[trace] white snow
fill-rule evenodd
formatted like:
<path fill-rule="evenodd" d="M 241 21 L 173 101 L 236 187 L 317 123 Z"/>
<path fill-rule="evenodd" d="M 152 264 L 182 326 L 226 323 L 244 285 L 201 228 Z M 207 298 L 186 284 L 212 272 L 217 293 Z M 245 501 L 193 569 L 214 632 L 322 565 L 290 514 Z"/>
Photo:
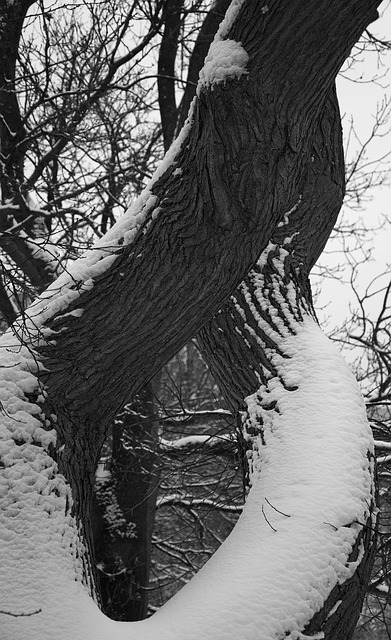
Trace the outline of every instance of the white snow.
<path fill-rule="evenodd" d="M 328 619 L 337 611 L 339 607 L 342 603 L 342 600 L 338 600 L 334 606 L 332 608 L 328 614 L 327 619 Z"/>
<path fill-rule="evenodd" d="M 197 89 L 197 95 L 199 96 L 204 88 L 208 87 L 212 90 L 217 83 L 226 83 L 228 79 L 239 79 L 244 75 L 248 74 L 246 67 L 249 60 L 249 55 L 241 43 L 227 37 L 232 26 L 238 16 L 244 0 L 232 0 L 223 20 L 220 25 L 211 44 L 207 55 L 205 59 L 204 66 L 200 71 Z"/>
<path fill-rule="evenodd" d="M 218 502 L 218 501 L 206 498 L 196 498 L 192 497 L 190 498 L 180 493 L 176 493 L 172 494 L 168 494 L 160 497 L 157 501 L 156 507 L 159 508 L 165 505 L 178 503 L 189 507 L 204 506 L 217 509 L 221 511 L 236 512 L 241 512 L 243 509 L 243 505 L 239 505 L 227 504 L 227 502 Z"/>
<path fill-rule="evenodd" d="M 252 442 L 250 491 L 244 510 L 230 536 L 194 579 L 151 618 L 139 623 L 117 623 L 106 618 L 98 609 L 82 583 L 83 551 L 75 521 L 69 512 L 72 502 L 69 487 L 49 454 L 49 447 L 58 445 L 52 423 L 43 413 L 45 392 L 36 379 L 40 366 L 33 348 L 23 347 L 23 335 L 40 337 L 49 318 L 62 313 L 114 263 L 119 247 L 132 242 L 139 229 L 163 213 L 152 188 L 157 179 L 172 165 L 180 177 L 177 155 L 187 140 L 192 115 L 144 192 L 119 222 L 38 299 L 15 327 L 18 338 L 9 331 L 0 339 L 0 427 L 2 464 L 0 479 L 1 510 L 0 515 L 0 618 L 1 640 L 195 640 L 275 640 L 279 637 L 295 640 L 304 638 L 302 631 L 334 586 L 351 577 L 361 556 L 353 564 L 347 561 L 367 516 L 373 493 L 371 467 L 366 453 L 373 452 L 372 438 L 359 388 L 336 348 L 327 339 L 310 316 L 291 333 L 273 308 L 273 330 L 256 313 L 249 290 L 243 289 L 247 300 L 262 329 L 274 338 L 288 358 L 269 353 L 280 374 L 246 399 L 248 409 L 244 416 L 247 439 Z M 248 55 L 239 42 L 224 40 L 239 12 L 243 0 L 234 0 L 211 48 L 200 81 L 202 87 L 245 75 Z M 250 435 L 262 418 L 265 447 L 260 436 Z M 290 306 L 282 299 L 281 306 L 288 315 Z M 265 401 L 277 403 L 272 410 L 265 408 Z M 281 261 L 287 254 L 285 249 L 280 250 Z M 271 286 L 279 279 L 278 269 Z"/>
<path fill-rule="evenodd" d="M 158 204 L 156 195 L 152 193 L 153 186 L 164 173 L 172 166 L 178 165 L 176 159 L 187 139 L 191 127 L 194 105 L 193 101 L 188 118 L 179 135 L 166 154 L 147 186 L 121 219 L 80 258 L 68 264 L 67 269 L 33 302 L 20 319 L 15 322 L 13 331 L 18 331 L 20 338 L 27 335 L 32 340 L 50 336 L 49 332 L 42 330 L 43 325 L 55 314 L 58 318 L 62 312 L 66 313 L 67 306 L 79 298 L 81 293 L 92 288 L 97 277 L 101 276 L 110 268 L 117 258 L 117 252 L 124 246 L 132 243 L 138 231 L 147 224 L 153 223 L 163 210 Z M 49 268 L 54 269 L 57 256 L 40 241 L 34 241 L 33 249 L 41 259 L 45 259 Z M 181 168 L 176 166 L 175 175 L 180 176 Z M 83 310 L 79 309 L 77 313 L 82 314 Z"/>
<path fill-rule="evenodd" d="M 15 339 L 10 331 L 1 338 L 0 393 L 1 403 L 0 438 L 1 469 L 0 478 L 0 546 L 1 552 L 0 575 L 0 627 L 2 640 L 34 639 L 54 637 L 49 625 L 49 607 L 54 606 L 54 618 L 50 625 L 57 625 L 56 610 L 64 598 L 63 629 L 61 637 L 61 618 L 57 618 L 60 632 L 59 638 L 66 637 L 65 611 L 68 618 L 71 610 L 67 608 L 77 591 L 85 591 L 81 584 L 83 573 L 83 546 L 80 540 L 76 523 L 70 513 L 72 502 L 70 489 L 48 452 L 48 447 L 56 445 L 56 433 L 42 411 L 41 406 L 45 399 L 45 389 L 39 386 L 36 375 L 39 367 L 33 353 Z M 29 402 L 31 394 L 37 397 L 35 402 Z"/>
<path fill-rule="evenodd" d="M 383 441 L 375 440 L 374 444 L 377 449 L 391 450 L 391 442 L 389 441 Z"/>
<path fill-rule="evenodd" d="M 197 91 L 197 95 L 200 95 L 200 91 L 207 85 L 213 90 L 213 86 L 218 83 L 224 83 L 229 79 L 238 79 L 243 75 L 247 74 L 246 66 L 250 57 L 240 43 L 229 39 L 224 40 L 214 40 L 211 45 L 203 67 L 200 73 Z"/>
<path fill-rule="evenodd" d="M 303 629 L 335 585 L 343 582 L 354 572 L 357 562 L 348 564 L 348 558 L 362 525 L 367 520 L 373 482 L 366 453 L 372 446 L 371 433 L 366 420 L 365 408 L 356 383 L 336 348 L 330 343 L 313 320 L 308 317 L 296 334 L 283 337 L 283 347 L 290 360 L 275 356 L 275 364 L 297 390 L 287 392 L 277 377 L 247 399 L 247 428 L 263 417 L 266 446 L 257 437 L 253 443 L 251 491 L 238 524 L 222 546 L 194 579 L 149 620 L 138 623 L 116 623 L 105 618 L 90 599 L 80 582 L 82 550 L 76 536 L 75 522 L 65 515 L 66 486 L 61 477 L 53 475 L 44 455 L 40 459 L 35 444 L 26 445 L 23 474 L 22 452 L 10 459 L 10 471 L 6 479 L 10 493 L 9 515 L 1 513 L 2 577 L 0 581 L 2 640 L 132 640 L 255 640 L 273 640 L 287 632 L 289 640 L 300 640 Z M 12 422 L 15 417 L 24 419 L 22 428 L 34 432 L 34 438 L 42 439 L 38 417 L 24 405 L 23 393 L 32 391 L 34 383 L 28 372 L 31 363 L 22 348 L 19 355 L 27 360 L 20 391 L 11 388 L 11 395 L 20 397 L 22 413 L 5 420 L 6 427 L 13 431 L 21 426 Z M 261 408 L 265 395 L 276 400 L 279 413 Z M 10 359 L 2 374 L 8 374 L 10 385 L 18 383 Z M 57 477 L 58 497 L 51 489 Z M 42 476 L 43 487 L 37 484 Z"/>
<path fill-rule="evenodd" d="M 280 228 L 289 224 L 289 221 L 291 214 L 295 212 L 299 206 L 302 200 L 302 194 L 300 194 L 298 199 L 291 209 L 286 212 L 285 213 L 282 221 L 277 224 L 277 227 Z"/>
<path fill-rule="evenodd" d="M 202 446 L 206 448 L 212 448 L 224 442 L 235 442 L 235 437 L 231 434 L 223 434 L 216 436 L 194 434 L 194 435 L 183 437 L 173 440 L 162 438 L 159 439 L 159 446 L 164 450 L 178 450 L 190 448 L 195 448 L 198 446 Z"/>
<path fill-rule="evenodd" d="M 336 349 L 322 333 L 313 320 L 307 319 L 297 336 L 288 337 L 284 346 L 291 356 L 288 365 L 290 383 L 299 385 L 298 391 L 286 391 L 275 379 L 270 386 L 270 392 L 277 401 L 280 414 L 273 412 L 273 420 L 264 411 L 266 448 L 258 438 L 254 444 L 256 451 L 253 461 L 252 487 L 242 516 L 229 538 L 196 578 L 155 615 L 150 624 L 159 624 L 160 634 L 175 619 L 173 638 L 181 638 L 185 632 L 181 612 L 186 616 L 189 627 L 185 637 L 222 639 L 237 638 L 269 640 L 292 630 L 290 638 L 300 638 L 300 631 L 321 606 L 334 585 L 344 582 L 354 571 L 356 564 L 346 562 L 363 523 L 367 520 L 372 488 L 372 478 L 366 454 L 371 445 L 371 433 L 366 420 L 365 408 L 355 380 Z M 248 424 L 257 420 L 260 413 L 258 398 L 256 394 L 248 398 Z"/>
<path fill-rule="evenodd" d="M 237 18 L 239 14 L 241 8 L 245 0 L 232 0 L 232 1 L 227 10 L 224 18 L 220 24 L 219 28 L 215 36 L 214 40 L 222 40 L 229 32 L 234 22 Z"/>
<path fill-rule="evenodd" d="M 390 462 L 391 462 L 391 455 L 387 455 L 385 456 L 377 456 L 377 458 L 376 459 L 378 464 L 384 464 Z"/>

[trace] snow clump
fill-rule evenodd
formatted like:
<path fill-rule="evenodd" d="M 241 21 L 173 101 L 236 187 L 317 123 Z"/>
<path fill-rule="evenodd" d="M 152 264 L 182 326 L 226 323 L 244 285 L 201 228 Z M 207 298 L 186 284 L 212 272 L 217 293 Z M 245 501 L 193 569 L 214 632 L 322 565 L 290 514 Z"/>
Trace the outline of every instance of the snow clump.
<path fill-rule="evenodd" d="M 248 74 L 246 68 L 249 58 L 248 54 L 243 47 L 241 43 L 228 39 L 227 40 L 215 41 L 211 44 L 204 66 L 200 73 L 200 79 L 197 90 L 198 96 L 202 87 L 209 86 L 213 89 L 213 85 L 218 83 L 225 82 L 229 79 L 238 79 L 243 75 Z"/>

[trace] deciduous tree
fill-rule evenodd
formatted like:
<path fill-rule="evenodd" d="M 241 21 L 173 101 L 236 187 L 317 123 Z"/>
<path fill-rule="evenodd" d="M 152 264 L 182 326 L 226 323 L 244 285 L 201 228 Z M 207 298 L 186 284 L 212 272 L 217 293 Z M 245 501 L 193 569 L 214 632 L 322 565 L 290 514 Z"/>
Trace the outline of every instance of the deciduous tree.
<path fill-rule="evenodd" d="M 359 393 L 349 374 L 321 335 L 314 319 L 307 276 L 331 229 L 343 195 L 339 127 L 333 86 L 336 74 L 361 32 L 376 16 L 377 1 L 350 0 L 342 7 L 336 2 L 263 4 L 250 0 L 233 3 L 205 65 L 190 118 L 154 178 L 127 215 L 105 237 L 42 295 L 2 339 L 2 432 L 5 438 L 2 453 L 2 539 L 5 545 L 11 588 L 4 594 L 2 614 L 10 639 L 58 634 L 57 638 L 116 637 L 207 638 L 300 637 L 350 638 L 371 565 L 374 531 L 371 439 Z M 196 579 L 148 622 L 127 628 L 101 617 L 81 586 L 84 581 L 94 593 L 94 575 L 90 552 L 90 505 L 97 458 L 109 423 L 131 394 L 136 394 L 172 354 L 203 327 L 205 348 L 228 399 L 244 413 L 240 428 L 251 487 L 244 513 L 229 539 Z M 306 443 L 321 469 L 315 480 L 312 465 L 303 473 Z M 303 536 L 305 546 L 297 564 L 291 538 L 296 542 Z M 350 441 L 350 462 L 340 453 L 345 442 Z M 288 479 L 277 468 L 282 455 Z M 232 294 L 234 307 L 223 307 Z M 318 407 L 320 388 L 326 395 Z"/>

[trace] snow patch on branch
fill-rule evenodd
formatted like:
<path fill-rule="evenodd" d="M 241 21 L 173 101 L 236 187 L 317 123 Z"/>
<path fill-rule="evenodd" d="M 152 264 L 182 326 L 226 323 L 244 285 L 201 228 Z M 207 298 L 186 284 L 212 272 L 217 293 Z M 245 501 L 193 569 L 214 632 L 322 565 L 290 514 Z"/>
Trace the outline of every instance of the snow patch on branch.
<path fill-rule="evenodd" d="M 45 238 L 37 238 L 31 239 L 23 231 L 19 234 L 24 238 L 27 245 L 30 249 L 32 254 L 32 257 L 44 263 L 45 269 L 49 274 L 56 275 L 61 271 L 60 261 L 61 259 L 61 253 L 56 245 L 50 242 Z"/>
<path fill-rule="evenodd" d="M 180 493 L 170 494 L 161 497 L 157 500 L 156 507 L 157 509 L 169 505 L 178 505 L 186 508 L 205 507 L 209 507 L 216 510 L 237 513 L 243 511 L 243 505 L 229 504 L 225 502 L 218 502 L 218 501 L 206 498 L 197 498 L 184 496 Z"/>
<path fill-rule="evenodd" d="M 201 89 L 206 86 L 213 88 L 214 84 L 225 83 L 230 79 L 238 79 L 249 73 L 246 68 L 249 58 L 248 54 L 240 43 L 233 40 L 228 39 L 226 40 L 215 40 L 211 45 L 203 67 L 200 73 L 200 78 L 197 89 L 197 94 L 200 95 Z"/>
<path fill-rule="evenodd" d="M 267 608 L 271 614 L 271 628 L 265 628 L 265 638 L 273 638 L 273 623 L 290 619 L 298 634 L 321 608 L 332 588 L 350 578 L 362 560 L 364 549 L 361 542 L 357 559 L 349 563 L 349 556 L 369 516 L 369 506 L 373 500 L 373 483 L 368 456 L 373 457 L 373 444 L 364 404 L 355 379 L 337 349 L 323 334 L 314 320 L 307 317 L 294 335 L 283 338 L 283 355 L 275 354 L 272 361 L 280 375 L 272 378 L 255 393 L 246 399 L 245 436 L 252 445 L 249 455 L 251 488 L 246 509 L 254 502 L 263 512 L 269 535 L 262 532 L 265 556 L 261 571 L 272 595 Z M 303 636 L 292 634 L 288 637 L 298 638 Z M 284 580 L 275 578 L 283 574 Z"/>
<path fill-rule="evenodd" d="M 200 435 L 185 436 L 175 440 L 171 440 L 163 438 L 159 438 L 159 445 L 163 451 L 176 451 L 184 449 L 194 449 L 198 447 L 210 448 L 211 449 L 220 447 L 222 445 L 233 444 L 231 445 L 236 445 L 236 440 L 233 434 L 221 434 L 217 436 L 204 435 Z"/>
<path fill-rule="evenodd" d="M 223 20 L 220 24 L 219 28 L 215 36 L 214 40 L 220 40 L 227 36 L 234 23 L 238 17 L 242 6 L 246 0 L 232 0 L 227 11 Z"/>

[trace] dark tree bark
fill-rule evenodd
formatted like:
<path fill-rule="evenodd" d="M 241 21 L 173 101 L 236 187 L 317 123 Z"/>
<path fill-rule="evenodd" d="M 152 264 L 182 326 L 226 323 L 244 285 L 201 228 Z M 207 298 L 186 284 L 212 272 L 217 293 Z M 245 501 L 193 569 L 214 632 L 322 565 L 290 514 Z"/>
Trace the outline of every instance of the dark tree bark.
<path fill-rule="evenodd" d="M 249 76 L 201 93 L 193 114 L 193 125 L 175 161 L 154 184 L 151 190 L 156 199 L 153 210 L 162 209 L 157 219 L 149 218 L 133 243 L 117 249 L 118 256 L 112 267 L 96 280 L 91 292 L 84 292 L 70 308 L 80 306 L 86 309 L 82 317 L 53 321 L 53 328 L 62 329 L 54 349 L 47 345 L 44 353 L 51 371 L 50 387 L 57 404 L 57 388 L 62 390 L 61 397 L 66 399 L 65 413 L 78 415 L 88 431 L 88 417 L 106 402 L 101 421 L 105 423 L 119 406 L 127 388 L 134 393 L 222 304 L 266 246 L 274 228 L 299 201 L 305 172 L 310 160 L 317 123 L 334 76 L 366 23 L 375 18 L 375 5 L 356 0 L 341 10 L 329 2 L 315 11 L 290 5 L 289 20 L 278 5 L 264 17 L 257 4 L 244 5 L 242 18 L 235 23 L 232 34 L 250 51 Z M 88 407 L 78 399 L 87 379 L 91 403 Z M 140 359 L 138 344 L 148 336 L 148 351 Z M 117 390 L 114 395 L 104 382 L 117 369 L 113 383 Z M 71 368 L 77 372 L 78 382 L 67 375 Z M 291 65 L 291 58 L 299 55 L 302 64 Z M 175 173 L 179 167 L 182 171 L 180 181 Z M 123 336 L 123 345 L 118 344 L 118 335 Z M 293 40 L 287 53 L 286 41 Z M 94 392 L 103 388 L 103 397 Z M 131 327 L 126 320 L 131 312 Z M 120 308 L 113 314 L 113 304 Z M 68 354 L 65 362 L 60 353 Z"/>
<path fill-rule="evenodd" d="M 0 49 L 0 58 L 2 62 L 0 69 L 0 152 L 1 157 L 0 170 L 0 183 L 3 203 L 14 198 L 19 192 L 19 185 L 23 182 L 24 158 L 23 141 L 25 134 L 15 89 L 15 68 L 23 23 L 28 10 L 35 0 L 23 0 L 13 3 L 2 0 L 0 7 L 1 26 Z"/>
<path fill-rule="evenodd" d="M 113 432 L 117 445 L 113 447 L 112 456 L 110 491 L 116 503 L 121 504 L 125 495 L 129 504 L 122 509 L 125 519 L 133 518 L 136 535 L 119 541 L 107 527 L 107 517 L 110 506 L 105 500 L 100 500 L 99 487 L 95 495 L 100 505 L 94 515 L 94 546 L 99 568 L 98 574 L 102 599 L 102 607 L 106 614 L 117 620 L 140 620 L 147 616 L 149 574 L 153 523 L 156 506 L 156 492 L 149 487 L 150 483 L 157 484 L 157 471 L 153 456 L 148 465 L 149 481 L 146 475 L 147 467 L 140 468 L 140 459 L 136 455 L 144 448 L 154 452 L 158 446 L 157 428 L 150 430 L 150 424 L 153 420 L 152 383 L 148 383 L 123 415 L 128 416 L 133 415 L 133 421 L 126 420 L 127 447 L 121 446 L 121 438 L 125 436 L 121 421 L 118 417 L 114 423 Z M 158 62 L 158 91 L 164 148 L 166 152 L 173 141 L 175 130 L 181 128 L 187 115 L 191 101 L 194 97 L 199 74 L 208 49 L 229 4 L 229 0 L 220 1 L 207 15 L 202 26 L 191 57 L 186 87 L 179 109 L 176 105 L 175 92 L 175 67 L 181 21 L 183 16 L 183 0 L 170 0 L 165 3 L 162 16 L 164 27 Z M 143 430 L 138 428 L 139 424 L 143 424 L 145 415 L 149 416 Z M 107 492 L 104 486 L 104 497 Z"/>
<path fill-rule="evenodd" d="M 312 309 L 311 292 L 308 275 L 323 250 L 337 219 L 343 200 L 345 189 L 345 178 L 341 123 L 335 88 L 333 86 L 319 121 L 307 167 L 303 175 L 302 193 L 296 209 L 289 215 L 289 222 L 274 230 L 270 243 L 280 247 L 286 238 L 291 236 L 289 270 L 286 275 L 287 281 L 293 281 L 297 290 L 298 301 L 302 297 Z M 250 350 L 242 338 L 246 318 L 252 315 L 248 308 L 240 286 L 230 301 L 220 309 L 217 315 L 203 327 L 199 335 L 203 354 L 207 359 L 210 368 L 234 414 L 242 408 L 243 398 L 254 392 L 259 387 L 259 377 L 265 382 L 265 369 L 275 373 L 263 346 L 253 344 Z M 268 274 L 269 263 L 261 267 L 257 266 L 245 278 L 243 284 L 253 290 L 254 274 L 261 271 L 266 282 L 271 278 Z M 236 304 L 247 309 L 243 316 L 238 312 Z M 265 319 L 272 327 L 272 318 L 269 314 Z M 276 350 L 278 345 L 271 343 L 266 345 Z M 282 310 L 277 307 L 278 314 L 282 316 Z M 257 324 L 253 319 L 254 328 L 258 330 Z M 234 330 L 237 326 L 241 333 Z"/>
<path fill-rule="evenodd" d="M 159 108 L 161 117 L 164 148 L 166 151 L 172 142 L 177 122 L 177 111 L 175 93 L 175 66 L 182 16 L 183 4 L 183 0 L 165 0 L 163 8 L 163 17 L 164 27 L 162 39 L 159 52 L 158 65 L 158 86 Z"/>
<path fill-rule="evenodd" d="M 230 300 L 200 332 L 199 341 L 203 355 L 234 413 L 245 408 L 244 398 L 256 392 L 261 382 L 267 390 L 269 379 L 284 378 L 284 368 L 278 369 L 273 363 L 273 353 L 284 354 L 275 338 L 279 333 L 276 317 L 294 334 L 308 313 L 315 316 L 308 277 L 310 271 L 321 253 L 335 223 L 343 200 L 345 179 L 341 125 L 335 89 L 332 89 L 320 120 L 303 187 L 302 198 L 296 209 L 290 213 L 289 218 L 273 234 L 269 246 L 260 261 L 248 275 Z M 351 555 L 351 562 L 358 558 L 360 545 L 364 544 L 365 552 L 354 576 L 332 590 L 324 605 L 302 632 L 309 636 L 323 632 L 325 640 L 348 640 L 352 637 L 361 609 L 373 566 L 376 540 L 372 525 L 376 504 L 372 503 L 368 518 Z M 245 469 L 248 463 L 248 448 L 251 455 L 251 443 L 243 437 L 243 423 L 238 421 L 238 437 L 242 447 L 242 458 Z M 276 268 L 274 260 L 282 250 L 286 252 L 283 275 Z M 263 400 L 265 410 L 272 411 L 265 392 Z M 253 436 L 262 435 L 263 427 L 260 421 L 257 432 L 253 430 Z M 290 287 L 295 291 L 296 301 L 289 295 Z M 258 314 L 263 318 L 260 325 Z"/>
<path fill-rule="evenodd" d="M 56 408 L 58 419 L 57 429 L 61 443 L 68 443 L 59 463 L 74 492 L 79 516 L 88 521 L 92 482 L 99 453 L 107 426 L 131 395 L 137 392 L 221 306 L 266 246 L 275 228 L 289 210 L 300 202 L 307 168 L 310 163 L 319 119 L 333 79 L 365 25 L 374 19 L 376 3 L 353 0 L 342 8 L 326 1 L 314 12 L 312 6 L 292 3 L 287 10 L 277 5 L 265 15 L 255 2 L 244 3 L 241 15 L 228 35 L 241 42 L 250 55 L 248 76 L 202 91 L 194 110 L 191 129 L 177 157 L 150 190 L 156 198 L 154 209 L 161 208 L 160 215 L 153 221 L 152 212 L 132 244 L 117 248 L 118 257 L 112 267 L 96 280 L 92 290 L 82 293 L 67 311 L 82 307 L 85 311 L 81 317 L 54 318 L 46 324 L 57 333 L 56 343 L 41 348 L 47 370 L 42 379 L 48 388 L 48 408 Z M 182 172 L 179 181 L 174 171 L 179 168 Z M 301 64 L 290 64 L 296 56 Z"/>
<path fill-rule="evenodd" d="M 230 4 L 230 0 L 216 0 L 204 20 L 196 40 L 194 46 L 189 64 L 185 90 L 178 109 L 176 128 L 177 135 L 184 124 L 187 117 L 192 100 L 195 95 L 200 71 L 202 68 L 211 43 L 224 16 Z"/>
<path fill-rule="evenodd" d="M 112 439 L 112 455 L 110 467 L 110 477 L 107 481 L 99 482 L 95 494 L 98 505 L 95 522 L 99 529 L 95 538 L 95 553 L 99 568 L 98 572 L 103 609 L 112 619 L 125 621 L 140 620 L 147 617 L 149 577 L 151 558 L 151 545 L 159 474 L 156 462 L 157 454 L 158 426 L 154 404 L 155 396 L 152 384 L 148 384 L 114 421 Z M 101 537 L 100 544 L 96 542 Z"/>
<path fill-rule="evenodd" d="M 327 127 L 329 109 L 327 105 L 337 72 L 363 29 L 376 17 L 377 0 L 349 0 L 342 6 L 336 1 L 276 3 L 266 11 L 257 0 L 247 0 L 226 36 L 242 44 L 249 56 L 248 75 L 201 89 L 192 114 L 192 124 L 173 163 L 167 166 L 150 190 L 155 199 L 140 230 L 131 244 L 117 243 L 114 263 L 94 279 L 94 286 L 83 291 L 83 280 L 75 278 L 70 289 L 81 294 L 38 327 L 39 335 L 51 330 L 50 338 L 37 343 L 34 333 L 34 356 L 46 366 L 39 377 L 46 390 L 42 405 L 49 421 L 45 428 L 54 427 L 57 434 L 56 450 L 49 450 L 72 489 L 75 514 L 82 524 L 88 547 L 91 493 L 97 459 L 108 425 L 122 405 L 144 385 L 162 365 L 220 309 L 271 241 L 278 246 L 286 231 L 298 231 L 298 238 L 282 244 L 290 259 L 284 259 L 285 275 L 279 284 L 282 295 L 289 284 L 296 284 L 297 306 L 291 305 L 286 322 L 300 322 L 303 306 L 311 308 L 307 283 L 308 267 L 320 250 L 335 217 L 335 202 L 323 212 L 317 196 L 316 209 L 325 225 L 324 234 L 305 232 L 316 224 L 306 193 L 307 184 L 318 177 L 311 174 L 311 165 L 317 162 L 319 128 Z M 243 380 L 227 383 L 227 389 L 241 385 L 235 391 L 238 404 L 253 386 L 253 370 L 271 371 L 260 349 L 255 359 L 234 337 L 230 346 L 234 362 L 238 353 L 249 359 L 240 364 Z M 339 202 L 342 189 L 331 163 L 330 172 L 321 170 L 321 184 L 336 181 Z M 223 315 L 231 335 L 241 320 L 236 313 Z M 271 286 L 262 293 L 269 298 L 269 305 L 279 305 Z M 23 328 L 15 327 L 24 343 L 31 344 Z M 267 347 L 278 351 L 279 345 L 272 342 Z"/>

